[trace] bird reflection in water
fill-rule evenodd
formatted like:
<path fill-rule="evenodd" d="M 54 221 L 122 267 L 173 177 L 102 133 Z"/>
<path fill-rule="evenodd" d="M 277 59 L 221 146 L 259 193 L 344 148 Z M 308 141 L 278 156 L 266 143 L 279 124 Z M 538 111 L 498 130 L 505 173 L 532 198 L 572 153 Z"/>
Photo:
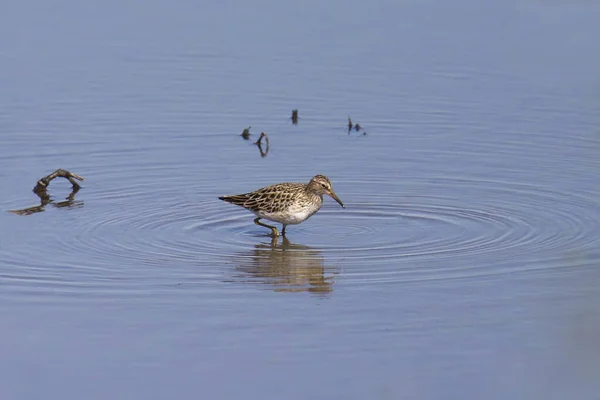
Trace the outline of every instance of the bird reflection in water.
<path fill-rule="evenodd" d="M 69 195 L 64 201 L 55 202 L 49 194 L 45 191 L 33 191 L 39 197 L 41 202 L 40 205 L 29 207 L 24 209 L 14 210 L 8 210 L 12 213 L 19 215 L 30 215 L 36 213 L 45 211 L 45 207 L 50 203 L 53 207 L 60 208 L 78 208 L 83 206 L 84 202 L 80 200 L 75 200 L 75 195 L 79 190 L 78 186 L 77 188 L 73 188 L 72 192 Z"/>
<path fill-rule="evenodd" d="M 284 236 L 282 244 L 275 239 L 270 243 L 257 244 L 254 249 L 246 253 L 242 253 L 236 256 L 237 265 L 236 270 L 242 274 L 235 277 L 234 281 L 248 283 L 257 283 L 271 285 L 276 292 L 308 292 L 318 294 L 330 293 L 333 289 L 335 266 L 326 267 L 321 251 L 302 245 L 292 244 Z"/>

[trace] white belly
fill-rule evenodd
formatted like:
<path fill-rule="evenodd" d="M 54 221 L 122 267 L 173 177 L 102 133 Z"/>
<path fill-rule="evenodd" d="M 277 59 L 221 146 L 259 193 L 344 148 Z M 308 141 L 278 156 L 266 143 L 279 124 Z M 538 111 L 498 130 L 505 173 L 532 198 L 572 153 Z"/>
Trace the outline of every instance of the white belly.
<path fill-rule="evenodd" d="M 281 212 L 272 213 L 254 212 L 258 217 L 263 218 L 286 225 L 298 224 L 304 221 L 314 214 L 318 211 L 320 207 L 312 209 L 302 208 L 290 208 L 285 211 Z"/>

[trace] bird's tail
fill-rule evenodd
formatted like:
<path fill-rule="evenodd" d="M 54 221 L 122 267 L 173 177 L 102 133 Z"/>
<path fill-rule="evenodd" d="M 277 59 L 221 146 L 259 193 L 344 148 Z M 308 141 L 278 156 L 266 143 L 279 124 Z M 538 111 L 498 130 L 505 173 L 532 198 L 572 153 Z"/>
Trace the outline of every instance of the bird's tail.
<path fill-rule="evenodd" d="M 248 197 L 244 195 L 232 195 L 230 196 L 224 196 L 217 198 L 219 199 L 226 202 L 240 206 L 244 206 L 244 204 L 248 199 Z"/>

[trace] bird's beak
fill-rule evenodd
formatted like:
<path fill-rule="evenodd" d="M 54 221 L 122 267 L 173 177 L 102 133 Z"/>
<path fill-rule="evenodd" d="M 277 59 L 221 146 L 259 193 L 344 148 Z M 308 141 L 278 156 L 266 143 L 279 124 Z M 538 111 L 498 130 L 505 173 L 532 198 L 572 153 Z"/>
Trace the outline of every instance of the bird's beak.
<path fill-rule="evenodd" d="M 343 203 L 333 191 L 332 189 L 329 194 L 332 198 L 342 206 L 342 208 L 346 208 L 345 207 Z"/>

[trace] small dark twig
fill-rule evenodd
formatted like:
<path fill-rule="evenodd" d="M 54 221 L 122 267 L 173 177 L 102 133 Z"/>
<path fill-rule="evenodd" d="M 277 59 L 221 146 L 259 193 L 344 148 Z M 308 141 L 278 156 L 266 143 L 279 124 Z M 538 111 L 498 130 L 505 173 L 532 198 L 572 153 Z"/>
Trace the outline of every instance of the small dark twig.
<path fill-rule="evenodd" d="M 353 125 L 352 121 L 349 115 L 348 117 L 348 132 L 349 134 L 353 127 Z"/>
<path fill-rule="evenodd" d="M 248 127 L 244 129 L 242 133 L 239 135 L 243 137 L 243 139 L 247 140 L 249 139 L 251 126 L 248 126 Z"/>
<path fill-rule="evenodd" d="M 259 138 L 255 143 L 259 148 L 260 153 L 263 158 L 268 154 L 270 144 L 268 135 L 264 132 L 261 132 L 261 134 Z M 262 140 L 264 136 L 266 144 L 265 151 L 263 151 L 262 144 Z"/>
<path fill-rule="evenodd" d="M 263 137 L 264 137 L 266 141 L 266 145 L 269 146 L 269 139 L 268 135 L 264 132 L 261 132 L 261 134 L 259 138 L 255 144 L 260 145 L 262 142 Z"/>
<path fill-rule="evenodd" d="M 66 170 L 61 169 L 57 169 L 56 171 L 40 179 L 37 183 L 33 190 L 36 194 L 37 193 L 45 192 L 50 182 L 54 179 L 58 177 L 62 177 L 68 179 L 72 186 L 74 191 L 80 190 L 80 186 L 75 179 L 83 182 L 84 178 L 78 175 Z"/>
<path fill-rule="evenodd" d="M 293 124 L 296 125 L 298 122 L 298 109 L 293 109 L 291 119 Z"/>

